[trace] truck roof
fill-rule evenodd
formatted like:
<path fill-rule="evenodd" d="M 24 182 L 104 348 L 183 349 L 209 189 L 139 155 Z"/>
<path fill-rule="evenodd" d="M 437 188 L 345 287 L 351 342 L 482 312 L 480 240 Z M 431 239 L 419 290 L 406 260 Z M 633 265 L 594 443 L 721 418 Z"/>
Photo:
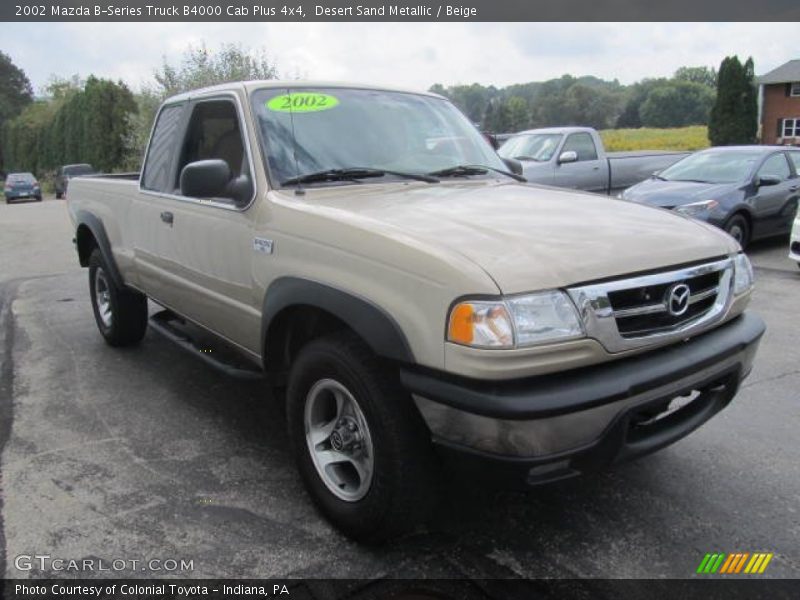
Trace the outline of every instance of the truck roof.
<path fill-rule="evenodd" d="M 566 134 L 580 132 L 592 133 L 596 131 L 595 128 L 579 126 L 562 126 L 558 127 L 550 127 L 531 129 L 519 132 L 513 135 L 531 134 L 535 133 L 540 134 Z"/>
<path fill-rule="evenodd" d="M 165 103 L 191 99 L 195 97 L 230 91 L 243 91 L 248 94 L 257 89 L 278 88 L 326 88 L 359 89 L 408 93 L 443 98 L 441 95 L 426 91 L 414 90 L 399 87 L 357 83 L 313 80 L 248 80 L 250 81 L 233 82 L 202 88 L 179 94 L 166 98 Z"/>

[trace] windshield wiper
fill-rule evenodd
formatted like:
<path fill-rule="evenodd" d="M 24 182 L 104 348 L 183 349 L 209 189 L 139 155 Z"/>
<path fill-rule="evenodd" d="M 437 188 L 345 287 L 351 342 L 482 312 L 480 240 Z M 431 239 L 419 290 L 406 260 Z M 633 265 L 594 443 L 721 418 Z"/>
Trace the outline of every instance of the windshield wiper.
<path fill-rule="evenodd" d="M 674 179 L 670 181 L 683 182 L 690 182 L 704 184 L 709 184 L 714 182 L 698 179 Z"/>
<path fill-rule="evenodd" d="M 431 176 L 444 177 L 453 177 L 475 175 L 481 175 L 485 174 L 489 171 L 493 171 L 507 176 L 521 182 L 528 182 L 525 178 L 505 170 L 485 165 L 458 165 L 427 173 Z"/>
<path fill-rule="evenodd" d="M 297 184 L 318 182 L 351 180 L 356 181 L 363 178 L 382 177 L 388 175 L 432 183 L 439 183 L 438 179 L 432 176 L 422 174 L 408 173 L 383 169 L 356 167 L 342 168 L 328 169 L 297 176 L 285 180 L 281 182 L 281 186 Z"/>

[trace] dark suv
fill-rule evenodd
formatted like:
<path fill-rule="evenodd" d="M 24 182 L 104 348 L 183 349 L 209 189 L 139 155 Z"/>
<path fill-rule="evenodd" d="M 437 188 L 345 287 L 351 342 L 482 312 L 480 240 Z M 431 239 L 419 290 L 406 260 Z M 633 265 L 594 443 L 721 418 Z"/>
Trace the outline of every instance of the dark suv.
<path fill-rule="evenodd" d="M 73 177 L 84 175 L 89 175 L 95 172 L 91 164 L 81 164 L 64 165 L 57 170 L 55 178 L 55 188 L 56 198 L 60 199 L 65 196 L 67 189 L 69 180 Z"/>

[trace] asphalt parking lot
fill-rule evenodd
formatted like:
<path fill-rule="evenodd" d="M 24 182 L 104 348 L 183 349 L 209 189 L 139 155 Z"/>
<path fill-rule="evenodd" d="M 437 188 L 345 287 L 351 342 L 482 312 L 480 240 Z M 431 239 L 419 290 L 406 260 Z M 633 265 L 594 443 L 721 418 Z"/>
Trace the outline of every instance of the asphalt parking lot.
<path fill-rule="evenodd" d="M 244 577 L 500 577 L 595 577 L 632 578 L 691 577 L 706 552 L 775 552 L 765 577 L 800 577 L 800 361 L 799 268 L 786 257 L 787 241 L 757 244 L 751 251 L 758 283 L 752 306 L 769 325 L 753 372 L 731 406 L 688 438 L 652 456 L 596 477 L 570 481 L 521 493 L 492 493 L 470 483 L 450 492 L 431 529 L 380 548 L 361 547 L 342 537 L 317 515 L 305 495 L 290 455 L 281 412 L 259 383 L 230 380 L 151 332 L 136 350 L 107 348 L 96 330 L 89 302 L 86 272 L 78 267 L 64 202 L 46 199 L 43 203 L 0 205 L 0 487 L 0 570 L 8 577 L 56 576 L 51 569 L 17 570 L 18 555 L 46 554 L 58 559 L 193 560 L 193 570 L 161 571 L 121 570 L 119 576 Z"/>

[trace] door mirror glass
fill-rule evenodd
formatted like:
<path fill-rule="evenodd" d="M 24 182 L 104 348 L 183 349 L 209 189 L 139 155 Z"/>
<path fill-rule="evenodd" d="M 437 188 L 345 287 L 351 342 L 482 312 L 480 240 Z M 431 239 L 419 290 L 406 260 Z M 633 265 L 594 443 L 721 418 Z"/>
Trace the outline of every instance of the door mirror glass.
<path fill-rule="evenodd" d="M 209 159 L 188 163 L 180 172 L 180 190 L 182 195 L 190 197 L 204 198 L 221 197 L 225 195 L 226 189 L 232 177 L 230 168 L 226 161 L 219 159 Z"/>
<path fill-rule="evenodd" d="M 756 183 L 758 187 L 768 186 L 772 186 L 780 184 L 783 181 L 778 177 L 770 175 L 762 175 L 757 178 Z"/>
<path fill-rule="evenodd" d="M 522 164 L 519 160 L 512 158 L 503 158 L 503 161 L 506 165 L 511 173 L 518 175 L 523 175 L 523 168 Z"/>
<path fill-rule="evenodd" d="M 578 156 L 576 151 L 569 150 L 561 153 L 558 160 L 559 164 L 572 163 L 578 161 Z"/>

